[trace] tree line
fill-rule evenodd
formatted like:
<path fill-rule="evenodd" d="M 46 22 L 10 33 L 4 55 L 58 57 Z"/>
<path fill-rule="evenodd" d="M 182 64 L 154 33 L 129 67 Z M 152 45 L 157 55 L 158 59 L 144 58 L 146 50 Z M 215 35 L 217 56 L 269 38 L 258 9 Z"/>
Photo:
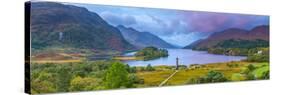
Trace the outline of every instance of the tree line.
<path fill-rule="evenodd" d="M 135 56 L 139 57 L 143 57 L 143 60 L 150 60 L 162 57 L 167 57 L 169 55 L 167 50 L 165 49 L 159 49 L 155 47 L 147 47 L 143 49 L 138 51 L 135 55 Z"/>

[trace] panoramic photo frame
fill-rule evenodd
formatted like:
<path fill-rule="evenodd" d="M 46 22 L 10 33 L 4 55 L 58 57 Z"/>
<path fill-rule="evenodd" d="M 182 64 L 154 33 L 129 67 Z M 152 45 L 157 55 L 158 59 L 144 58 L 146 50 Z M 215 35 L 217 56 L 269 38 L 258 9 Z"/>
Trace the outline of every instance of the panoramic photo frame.
<path fill-rule="evenodd" d="M 182 85 L 225 82 L 232 82 L 254 80 L 268 80 L 270 76 L 269 55 L 269 16 L 262 15 L 224 13 L 196 11 L 152 8 L 117 6 L 77 3 L 33 1 L 25 2 L 25 92 L 33 94 L 69 92 L 88 91 L 134 88 L 156 87 Z"/>

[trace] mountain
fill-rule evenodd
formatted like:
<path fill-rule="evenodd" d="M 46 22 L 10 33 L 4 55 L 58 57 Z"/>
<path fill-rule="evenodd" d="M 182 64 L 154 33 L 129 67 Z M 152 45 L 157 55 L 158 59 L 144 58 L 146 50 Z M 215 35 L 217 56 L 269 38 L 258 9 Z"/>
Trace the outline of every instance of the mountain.
<path fill-rule="evenodd" d="M 247 41 L 248 43 L 253 42 L 260 42 L 260 41 L 264 42 L 268 42 L 269 40 L 269 26 L 267 25 L 260 25 L 262 26 L 257 26 L 254 28 L 250 30 L 246 30 L 235 28 L 233 28 L 227 29 L 221 32 L 217 32 L 212 34 L 207 38 L 202 40 L 197 41 L 193 43 L 188 46 L 184 47 L 185 48 L 192 48 L 201 49 L 205 49 L 218 46 L 219 45 L 225 41 L 233 42 L 234 40 L 237 44 L 237 41 L 242 42 L 243 42 Z"/>
<path fill-rule="evenodd" d="M 121 25 L 118 25 L 117 27 L 121 32 L 121 33 L 126 40 L 130 43 L 139 48 L 145 48 L 143 47 L 153 46 L 159 48 L 174 48 L 176 47 L 166 42 L 157 36 L 154 35 L 148 32 L 140 32 L 132 28 L 128 28 Z"/>
<path fill-rule="evenodd" d="M 49 2 L 30 2 L 31 6 L 31 18 L 30 16 L 31 27 L 30 25 L 32 48 L 43 48 L 53 46 L 62 46 L 79 48 L 98 49 L 123 50 L 132 49 L 135 47 L 129 43 L 125 40 L 120 32 L 117 28 L 110 25 L 105 21 L 97 14 L 89 11 L 85 8 L 57 3 Z"/>
<path fill-rule="evenodd" d="M 197 45 L 199 43 L 205 39 L 200 39 L 198 40 L 197 40 L 193 42 L 187 46 L 183 47 L 186 49 L 191 49 Z"/>

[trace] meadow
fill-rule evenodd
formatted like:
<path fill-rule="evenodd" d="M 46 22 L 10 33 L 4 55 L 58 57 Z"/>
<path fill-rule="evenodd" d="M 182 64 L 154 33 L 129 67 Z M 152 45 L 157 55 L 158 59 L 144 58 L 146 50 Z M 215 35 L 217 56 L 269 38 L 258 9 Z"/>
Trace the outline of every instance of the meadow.
<path fill-rule="evenodd" d="M 178 70 L 175 69 L 175 66 L 144 66 L 132 67 L 121 62 L 114 60 L 109 61 L 87 61 L 67 63 L 62 64 L 46 63 L 31 63 L 31 77 L 32 93 L 49 93 L 56 92 L 75 91 L 98 90 L 129 88 L 154 87 L 158 86 L 165 80 L 173 73 L 178 71 L 161 86 L 183 85 L 188 84 L 208 83 L 223 82 L 232 82 L 237 81 L 252 80 L 269 79 L 269 62 L 252 62 L 242 61 L 219 63 L 215 63 L 200 65 L 196 64 L 188 66 L 181 65 Z M 122 78 L 115 76 L 123 76 Z M 116 83 L 116 80 L 121 80 L 118 82 Z M 111 85 L 115 83 L 116 85 Z"/>

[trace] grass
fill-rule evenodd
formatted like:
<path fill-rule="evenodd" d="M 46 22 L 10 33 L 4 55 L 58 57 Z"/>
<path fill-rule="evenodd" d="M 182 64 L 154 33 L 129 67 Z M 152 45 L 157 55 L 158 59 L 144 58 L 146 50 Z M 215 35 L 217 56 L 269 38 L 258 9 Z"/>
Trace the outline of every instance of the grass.
<path fill-rule="evenodd" d="M 120 54 L 120 52 L 111 50 L 106 51 L 96 50 L 85 49 L 69 48 L 53 47 L 49 47 L 42 50 L 32 50 L 31 61 L 31 63 L 66 63 L 76 63 L 84 61 L 82 60 L 86 60 L 86 58 L 90 56 L 109 55 L 116 55 Z M 124 59 L 126 59 L 125 57 Z M 129 57 L 128 59 L 130 59 Z"/>
<path fill-rule="evenodd" d="M 239 73 L 234 73 L 233 75 L 232 73 L 231 80 L 234 81 L 241 81 L 246 79 L 247 78 L 243 75 Z"/>
<path fill-rule="evenodd" d="M 239 61 L 237 62 L 229 62 L 219 63 L 203 64 L 198 67 L 194 68 L 180 68 L 180 69 L 174 76 L 169 79 L 165 85 L 180 85 L 187 84 L 190 79 L 205 76 L 208 72 L 212 70 L 222 72 L 228 80 L 235 81 L 241 81 L 246 79 L 244 75 L 240 73 L 245 69 L 246 69 L 249 64 L 253 64 L 257 69 L 256 69 L 252 72 L 255 76 L 259 77 L 263 75 L 264 72 L 269 70 L 269 63 L 267 62 L 258 63 L 256 62 L 249 62 Z M 47 51 L 39 53 L 35 53 L 31 58 L 32 58 L 31 63 L 41 63 L 39 64 L 48 63 L 59 63 L 57 64 L 66 63 L 76 63 L 83 62 L 84 59 L 85 61 L 85 56 L 92 55 L 95 53 L 102 54 L 104 53 L 97 51 L 86 54 L 82 52 L 86 51 L 88 50 L 81 50 L 77 52 L 73 52 L 72 49 L 65 49 L 61 50 L 55 49 L 50 49 Z M 174 72 L 174 66 L 154 66 L 155 70 L 156 71 L 141 71 L 140 68 L 142 67 L 137 67 L 137 72 L 136 74 L 139 78 L 144 80 L 144 84 L 137 84 L 137 87 L 157 86 Z M 128 57 L 117 56 L 112 59 L 121 60 L 141 60 L 144 58 L 140 57 L 134 57 L 136 56 Z M 111 53 L 115 53 L 117 52 L 113 52 Z"/>
<path fill-rule="evenodd" d="M 144 79 L 144 84 L 142 85 L 138 85 L 141 86 L 157 86 L 174 72 L 173 70 L 163 70 L 165 71 L 161 70 L 162 71 L 157 70 L 155 71 L 151 71 L 137 72 L 137 76 L 142 79 Z"/>
<path fill-rule="evenodd" d="M 208 70 L 202 69 L 200 70 L 181 70 L 172 77 L 167 83 L 167 85 L 175 85 L 186 84 L 186 82 L 192 78 L 194 78 L 202 76 L 208 72 Z"/>
<path fill-rule="evenodd" d="M 58 64 L 67 63 L 78 63 L 83 61 L 81 60 L 34 60 L 36 61 L 31 61 L 31 63 L 37 63 L 41 64 L 48 63 L 54 63 Z"/>
<path fill-rule="evenodd" d="M 189 80 L 193 78 L 196 78 L 204 76 L 210 71 L 212 70 L 222 72 L 227 79 L 231 81 L 241 81 L 246 80 L 246 78 L 244 74 L 241 74 L 241 73 L 249 64 L 253 64 L 257 69 L 252 72 L 253 73 L 258 76 L 261 76 L 265 71 L 269 70 L 269 66 L 268 63 L 255 63 L 249 62 L 239 61 L 237 62 L 231 62 L 219 63 L 205 64 L 200 66 L 200 68 L 192 69 L 180 69 L 173 77 L 169 79 L 165 85 L 179 85 L 188 84 Z M 137 72 L 138 77 L 144 79 L 144 86 L 156 86 L 158 85 L 172 74 L 175 70 L 172 69 L 175 69 L 170 67 L 172 66 L 155 66 L 153 67 L 157 70 L 156 71 L 148 72 Z"/>
<path fill-rule="evenodd" d="M 49 66 L 49 64 L 43 64 L 46 63 L 53 63 L 54 68 L 50 69 L 48 68 L 43 70 L 50 71 L 55 70 L 60 71 L 59 66 L 63 67 L 65 66 L 69 67 L 78 74 L 80 74 L 79 70 L 85 73 L 85 75 L 85 76 L 98 78 L 102 79 L 105 74 L 104 71 L 100 71 L 100 68 L 104 68 L 108 66 L 104 65 L 96 65 L 100 62 L 98 62 L 93 65 L 84 64 L 86 66 L 80 66 L 75 63 L 83 63 L 83 61 L 91 62 L 85 58 L 88 56 L 101 55 L 117 55 L 121 52 L 111 51 L 104 51 L 92 50 L 82 49 L 64 48 L 66 49 L 58 48 L 49 48 L 49 49 L 42 51 L 39 50 L 32 54 L 31 59 L 31 63 L 38 63 L 36 67 L 40 67 L 40 65 Z M 177 73 L 166 82 L 163 86 L 168 85 L 180 85 L 189 84 L 190 79 L 196 79 L 200 77 L 206 76 L 207 73 L 212 70 L 217 71 L 223 73 L 226 78 L 230 81 L 242 81 L 248 79 L 245 73 L 242 72 L 251 64 L 257 69 L 255 69 L 249 73 L 253 74 L 255 77 L 259 77 L 263 76 L 264 72 L 269 71 L 269 62 L 252 62 L 238 61 L 236 62 L 213 63 L 207 64 L 199 64 L 192 67 L 181 66 Z M 154 71 L 145 71 L 144 68 L 146 67 L 136 67 L 136 72 L 137 78 L 143 80 L 143 83 L 141 82 L 135 84 L 137 88 L 158 86 L 172 74 L 175 72 L 175 66 L 168 66 L 162 65 L 164 66 L 153 66 Z M 127 60 L 143 60 L 143 57 L 127 56 L 114 56 L 113 59 L 122 61 Z M 91 69 L 98 70 L 93 72 L 89 73 L 84 72 L 89 69 L 85 67 L 96 66 L 96 67 Z M 100 63 L 103 64 L 110 63 L 110 61 L 102 62 Z M 69 64 L 61 64 L 63 63 L 71 63 Z M 35 72 L 38 70 L 34 70 L 31 72 Z"/>
<path fill-rule="evenodd" d="M 265 65 L 261 67 L 256 69 L 252 72 L 256 77 L 260 78 L 263 74 L 264 72 L 269 71 L 269 65 Z"/>
<path fill-rule="evenodd" d="M 41 63 L 39 64 L 48 63 L 60 63 L 58 64 L 65 63 L 71 63 L 82 62 L 83 58 L 84 59 L 82 54 L 66 53 L 57 53 L 53 52 L 51 53 L 42 53 L 35 55 L 32 57 L 31 58 L 31 63 Z"/>

